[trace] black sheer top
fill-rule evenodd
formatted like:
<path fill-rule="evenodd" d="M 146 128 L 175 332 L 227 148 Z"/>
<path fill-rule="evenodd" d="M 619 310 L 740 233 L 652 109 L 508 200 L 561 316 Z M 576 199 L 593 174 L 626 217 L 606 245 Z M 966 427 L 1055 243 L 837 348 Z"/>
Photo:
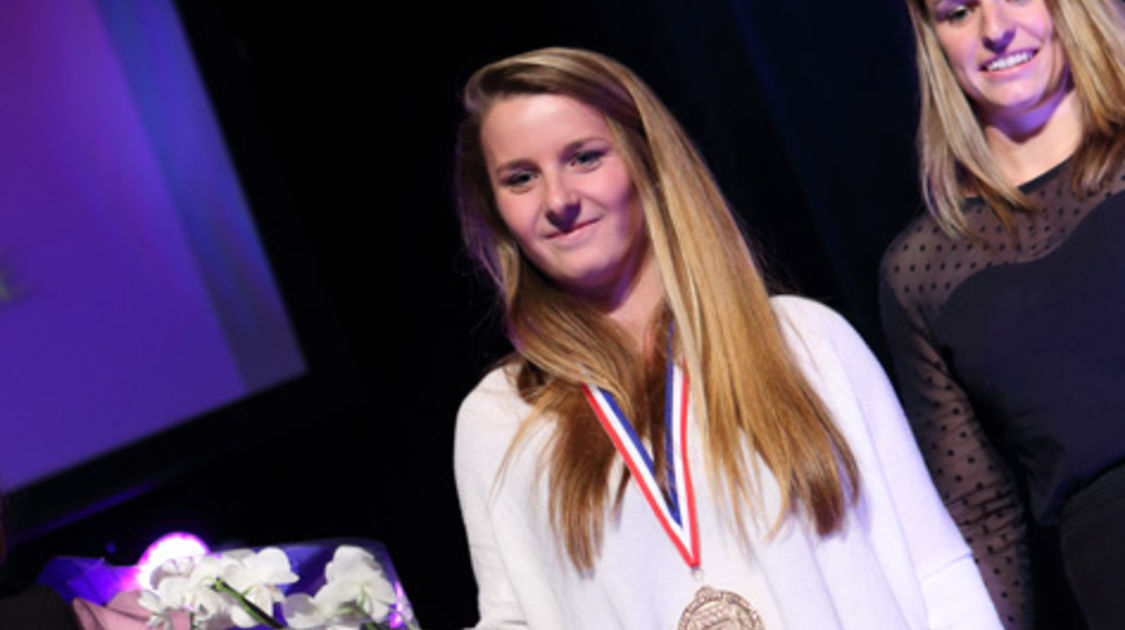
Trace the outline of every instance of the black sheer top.
<path fill-rule="evenodd" d="M 1036 519 L 1049 523 L 1070 494 L 1125 456 L 1125 241 L 1125 172 L 1119 172 L 1100 194 L 1081 200 L 1072 193 L 1066 163 L 1021 187 L 1039 210 L 1015 215 L 1015 236 L 1007 230 L 993 212 L 978 200 L 968 202 L 964 211 L 974 239 L 948 237 L 929 215 L 916 219 L 892 242 L 883 259 L 880 298 L 884 329 L 892 351 L 901 396 L 940 493 L 971 547 L 1007 626 L 1019 627 L 1028 588 L 1023 548 L 1023 517 L 1014 482 L 1024 484 Z"/>

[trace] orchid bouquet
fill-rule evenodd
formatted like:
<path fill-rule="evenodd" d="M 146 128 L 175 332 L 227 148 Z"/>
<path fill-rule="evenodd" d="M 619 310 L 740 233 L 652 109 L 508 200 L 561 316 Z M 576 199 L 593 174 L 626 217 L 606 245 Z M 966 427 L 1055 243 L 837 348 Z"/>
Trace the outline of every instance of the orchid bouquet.
<path fill-rule="evenodd" d="M 402 627 L 419 630 L 406 603 L 400 601 L 394 588 L 373 556 L 361 547 L 343 544 L 337 547 L 333 558 L 325 567 L 325 582 L 314 595 L 303 593 L 284 594 L 282 587 L 298 582 L 299 576 L 291 570 L 288 557 L 281 549 L 239 550 L 190 558 L 168 560 L 152 573 L 139 596 L 138 603 L 151 613 L 147 626 L 171 630 L 174 616 L 187 614 L 191 630 L 224 630 L 234 627 L 291 628 L 295 630 L 379 630 Z M 274 609 L 279 603 L 284 624 L 275 614 Z"/>

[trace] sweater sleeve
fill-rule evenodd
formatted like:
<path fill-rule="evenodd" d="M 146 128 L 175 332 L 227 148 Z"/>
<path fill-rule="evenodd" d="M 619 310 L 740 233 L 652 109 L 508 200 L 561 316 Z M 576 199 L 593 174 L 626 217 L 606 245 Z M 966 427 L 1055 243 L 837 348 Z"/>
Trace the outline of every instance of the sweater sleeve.
<path fill-rule="evenodd" d="M 477 584 L 480 621 L 475 627 L 482 630 L 508 630 L 528 627 L 525 615 L 518 600 L 501 552 L 494 525 L 495 483 L 505 451 L 504 436 L 510 432 L 503 427 L 514 419 L 502 395 L 487 390 L 482 384 L 463 403 L 458 414 L 454 453 L 454 471 L 462 515 L 465 525 L 472 566 Z M 490 378 L 504 375 L 493 374 Z"/>
<path fill-rule="evenodd" d="M 926 616 L 916 622 L 934 630 L 997 630 L 1002 627 L 967 547 L 939 499 L 915 443 L 893 389 L 881 366 L 856 332 L 840 315 L 818 304 L 801 299 L 805 329 L 818 331 L 824 342 L 812 342 L 821 358 L 815 361 L 821 374 L 842 375 L 828 376 L 822 396 L 843 431 L 860 468 L 860 501 L 866 532 L 892 583 L 900 583 L 903 605 L 909 599 L 904 581 L 914 581 Z M 904 566 L 901 561 L 904 556 L 910 559 Z"/>
<path fill-rule="evenodd" d="M 880 282 L 880 302 L 883 328 L 891 351 L 900 395 L 912 428 L 942 501 L 970 547 L 990 595 L 1007 629 L 1031 628 L 1029 568 L 1027 558 L 1023 509 L 1009 472 L 986 436 L 967 396 L 952 374 L 946 361 L 936 347 L 923 317 L 903 306 L 886 282 Z"/>

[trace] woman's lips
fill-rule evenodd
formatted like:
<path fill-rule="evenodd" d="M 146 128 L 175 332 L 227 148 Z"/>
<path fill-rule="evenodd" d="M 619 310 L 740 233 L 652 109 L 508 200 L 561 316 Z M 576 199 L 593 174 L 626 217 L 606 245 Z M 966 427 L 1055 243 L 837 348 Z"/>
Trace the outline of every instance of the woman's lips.
<path fill-rule="evenodd" d="M 980 70 L 988 72 L 998 72 L 1023 65 L 1031 61 L 1038 51 L 1034 49 L 1027 49 L 1004 54 L 993 58 L 980 66 Z"/>
<path fill-rule="evenodd" d="M 599 221 L 598 217 L 593 219 L 585 220 L 576 223 L 569 230 L 560 230 L 546 236 L 550 240 L 561 240 L 573 237 L 583 232 L 590 226 L 595 224 Z"/>

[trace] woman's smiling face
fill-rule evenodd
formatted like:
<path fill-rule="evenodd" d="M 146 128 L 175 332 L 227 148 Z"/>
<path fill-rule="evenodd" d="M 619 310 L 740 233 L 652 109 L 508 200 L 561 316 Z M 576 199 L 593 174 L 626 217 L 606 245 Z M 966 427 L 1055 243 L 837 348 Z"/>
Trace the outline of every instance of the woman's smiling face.
<path fill-rule="evenodd" d="M 1066 54 L 1054 28 L 1053 21 L 1045 0 L 927 0 L 936 35 L 960 86 L 974 103 L 984 120 L 1000 125 L 1049 111 L 1065 91 L 1068 83 Z"/>
<path fill-rule="evenodd" d="M 568 96 L 549 94 L 529 94 L 504 97 L 492 105 L 482 119 L 481 140 L 499 214 L 529 260 L 548 277 L 573 294 L 596 299 L 606 299 L 629 285 L 640 266 L 646 251 L 642 212 L 628 170 L 601 112 Z"/>

